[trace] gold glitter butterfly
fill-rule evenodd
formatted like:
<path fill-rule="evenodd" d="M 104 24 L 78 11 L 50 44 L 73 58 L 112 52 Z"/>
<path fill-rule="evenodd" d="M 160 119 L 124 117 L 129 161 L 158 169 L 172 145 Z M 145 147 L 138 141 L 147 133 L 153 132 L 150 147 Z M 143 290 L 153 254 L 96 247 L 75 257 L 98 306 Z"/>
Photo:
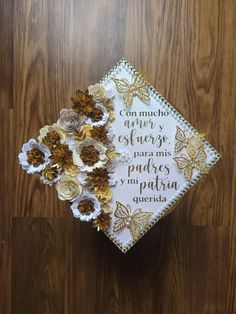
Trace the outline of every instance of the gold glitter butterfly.
<path fill-rule="evenodd" d="M 124 93 L 123 98 L 125 105 L 127 109 L 130 109 L 132 105 L 134 97 L 138 97 L 141 101 L 145 102 L 150 100 L 149 92 L 148 88 L 148 84 L 143 78 L 141 74 L 137 74 L 130 84 L 129 80 L 124 79 L 112 78 L 116 85 L 116 87 L 119 93 Z"/>
<path fill-rule="evenodd" d="M 179 169 L 183 171 L 186 179 L 190 181 L 192 178 L 194 168 L 195 169 L 196 169 L 202 173 L 204 173 L 202 174 L 208 173 L 209 167 L 209 166 L 204 163 L 204 161 L 207 157 L 207 156 L 202 145 L 198 150 L 195 150 L 191 147 L 187 149 L 188 156 L 184 154 L 182 154 L 182 156 L 173 158 L 176 162 Z"/>
<path fill-rule="evenodd" d="M 133 239 L 136 240 L 139 238 L 141 232 L 146 226 L 150 217 L 153 213 L 151 212 L 143 212 L 140 208 L 135 210 L 132 214 L 129 206 L 125 206 L 121 204 L 121 203 L 117 201 L 116 204 L 116 209 L 114 215 L 117 219 L 114 224 L 113 228 L 113 232 L 116 232 L 121 230 L 126 227 L 130 229 Z"/>
<path fill-rule="evenodd" d="M 177 129 L 175 137 L 176 141 L 174 150 L 177 152 L 181 151 L 183 148 L 190 149 L 192 150 L 193 148 L 197 149 L 204 144 L 203 142 L 205 134 L 200 134 L 196 133 L 190 137 L 188 138 L 185 134 L 183 130 L 181 130 L 177 125 Z"/>

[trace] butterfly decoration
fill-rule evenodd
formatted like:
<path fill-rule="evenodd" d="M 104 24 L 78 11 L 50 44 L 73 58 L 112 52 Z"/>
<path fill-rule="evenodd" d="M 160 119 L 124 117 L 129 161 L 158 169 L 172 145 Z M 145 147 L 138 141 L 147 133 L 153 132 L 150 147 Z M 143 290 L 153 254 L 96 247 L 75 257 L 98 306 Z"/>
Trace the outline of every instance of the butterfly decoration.
<path fill-rule="evenodd" d="M 138 97 L 141 101 L 145 102 L 150 100 L 149 92 L 148 88 L 148 84 L 141 74 L 137 74 L 134 78 L 131 83 L 126 79 L 122 78 L 124 79 L 112 78 L 112 79 L 116 85 L 116 87 L 119 93 L 124 93 L 123 98 L 125 105 L 127 109 L 130 109 L 132 105 L 134 97 Z"/>
<path fill-rule="evenodd" d="M 182 154 L 181 156 L 173 157 L 173 158 L 177 164 L 178 168 L 183 171 L 185 178 L 190 181 L 192 178 L 194 168 L 204 174 L 208 173 L 209 167 L 205 162 L 207 155 L 204 149 L 203 134 L 195 134 L 189 138 L 187 138 L 182 130 L 178 126 L 175 138 L 176 139 L 175 148 L 175 152 L 179 152 L 185 147 L 187 154 Z"/>
<path fill-rule="evenodd" d="M 132 214 L 128 205 L 126 206 L 122 205 L 121 203 L 117 201 L 116 204 L 116 209 L 114 213 L 114 217 L 118 218 L 115 222 L 113 226 L 113 232 L 117 232 L 121 230 L 126 227 L 127 228 L 129 228 L 131 233 L 134 240 L 136 240 L 139 238 L 141 231 L 145 228 L 147 224 L 149 219 L 153 213 L 151 212 L 142 212 L 141 208 L 136 209 Z"/>
<path fill-rule="evenodd" d="M 183 148 L 190 149 L 197 149 L 204 145 L 203 141 L 204 139 L 205 134 L 203 132 L 202 134 L 196 133 L 193 135 L 189 137 L 186 136 L 183 130 L 181 130 L 177 125 L 177 129 L 175 137 L 176 143 L 175 141 L 175 146 L 174 151 L 177 152 L 181 151 Z"/>

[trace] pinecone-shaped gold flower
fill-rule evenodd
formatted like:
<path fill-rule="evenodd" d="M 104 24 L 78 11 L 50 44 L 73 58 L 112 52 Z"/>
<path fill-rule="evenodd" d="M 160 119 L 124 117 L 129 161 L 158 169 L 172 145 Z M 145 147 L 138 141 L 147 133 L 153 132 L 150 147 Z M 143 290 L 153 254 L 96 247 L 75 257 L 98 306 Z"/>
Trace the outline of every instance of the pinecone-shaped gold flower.
<path fill-rule="evenodd" d="M 43 177 L 44 176 L 47 179 L 51 181 L 58 177 L 58 169 L 56 167 L 52 167 L 49 165 L 48 165 L 44 168 L 46 169 L 43 169 L 41 173 Z"/>
<path fill-rule="evenodd" d="M 111 222 L 111 220 L 110 213 L 106 213 L 102 212 L 101 213 L 98 217 L 93 220 L 93 226 L 97 228 L 99 230 L 101 230 L 105 232 L 109 227 Z"/>
<path fill-rule="evenodd" d="M 73 163 L 72 152 L 69 150 L 68 145 L 64 144 L 60 144 L 52 149 L 52 156 L 50 157 L 52 161 L 53 165 L 57 165 L 59 168 L 64 169 L 72 165 Z"/>
<path fill-rule="evenodd" d="M 103 190 L 108 187 L 110 177 L 107 168 L 96 168 L 91 172 L 87 173 L 87 179 L 89 187 L 90 187 L 96 190 L 98 189 Z"/>
<path fill-rule="evenodd" d="M 88 90 L 87 90 L 84 92 L 80 90 L 77 90 L 75 96 L 71 98 L 73 105 L 72 107 L 78 114 L 87 116 L 92 113 L 95 109 L 95 102 L 92 95 L 89 95 Z"/>
<path fill-rule="evenodd" d="M 105 125 L 104 126 L 96 127 L 94 126 L 90 132 L 91 137 L 96 140 L 100 142 L 105 142 L 107 139 L 107 134 L 108 132 Z"/>
<path fill-rule="evenodd" d="M 56 146 L 60 144 L 60 139 L 61 139 L 59 134 L 54 130 L 52 130 L 48 132 L 46 136 L 42 139 L 42 143 L 49 147 L 51 149 Z"/>

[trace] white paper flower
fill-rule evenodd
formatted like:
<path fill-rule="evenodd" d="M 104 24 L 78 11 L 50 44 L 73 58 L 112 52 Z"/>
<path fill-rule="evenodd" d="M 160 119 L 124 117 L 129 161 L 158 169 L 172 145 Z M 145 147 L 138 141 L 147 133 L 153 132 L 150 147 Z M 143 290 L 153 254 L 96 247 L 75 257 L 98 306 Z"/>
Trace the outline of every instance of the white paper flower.
<path fill-rule="evenodd" d="M 59 134 L 60 138 L 60 143 L 63 144 L 66 142 L 66 138 L 67 136 L 65 132 L 55 123 L 51 125 L 45 125 L 44 127 L 39 130 L 39 134 L 40 134 L 38 138 L 39 142 L 42 142 L 43 138 L 51 131 L 55 131 Z"/>
<path fill-rule="evenodd" d="M 98 167 L 98 168 L 102 166 L 107 162 L 105 153 L 107 149 L 103 144 L 99 143 L 94 140 L 90 139 L 75 145 L 74 149 L 73 150 L 73 163 L 80 167 L 80 171 L 91 171 L 95 168 Z"/>
<path fill-rule="evenodd" d="M 80 116 L 72 109 L 67 109 L 65 108 L 60 111 L 60 116 L 58 121 L 57 122 L 58 125 L 64 130 L 69 133 L 71 133 L 75 130 L 79 130 L 83 122 L 81 116 Z"/>
<path fill-rule="evenodd" d="M 120 155 L 118 159 L 118 162 L 122 165 L 124 166 L 130 164 L 133 158 L 132 159 L 132 155 L 130 151 L 126 150 L 127 151 L 119 151 Z"/>
<path fill-rule="evenodd" d="M 95 108 L 100 109 L 102 113 L 102 117 L 101 120 L 97 121 L 93 121 L 90 117 L 88 117 L 85 119 L 85 123 L 86 123 L 93 126 L 102 126 L 106 124 L 108 120 L 109 116 L 109 114 L 106 108 L 99 103 L 96 103 Z"/>
<path fill-rule="evenodd" d="M 101 213 L 100 204 L 97 198 L 92 194 L 88 192 L 85 192 L 75 199 L 71 206 L 72 213 L 75 218 L 79 218 L 82 221 L 89 221 L 95 218 Z"/>
<path fill-rule="evenodd" d="M 51 154 L 49 149 L 48 148 L 48 147 L 43 144 L 39 143 L 37 143 L 35 139 L 30 139 L 27 143 L 23 144 L 22 148 L 22 152 L 18 155 L 19 161 L 22 166 L 23 169 L 27 171 L 27 173 L 32 174 L 38 173 L 44 169 L 50 162 L 49 158 Z"/>
<path fill-rule="evenodd" d="M 79 182 L 76 177 L 72 177 L 67 175 L 63 175 L 60 180 L 60 181 L 57 182 L 56 187 L 58 194 L 59 199 L 64 200 L 73 201 L 81 192 L 82 191 L 81 186 Z"/>

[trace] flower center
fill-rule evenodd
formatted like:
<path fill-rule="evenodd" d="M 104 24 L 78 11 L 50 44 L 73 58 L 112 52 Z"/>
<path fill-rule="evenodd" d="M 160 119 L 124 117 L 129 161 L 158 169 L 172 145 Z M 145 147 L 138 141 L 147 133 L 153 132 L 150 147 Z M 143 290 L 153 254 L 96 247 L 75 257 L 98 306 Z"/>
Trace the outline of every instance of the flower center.
<path fill-rule="evenodd" d="M 34 167 L 38 167 L 39 165 L 44 163 L 44 159 L 45 155 L 44 154 L 41 150 L 37 148 L 33 148 L 32 150 L 28 151 L 27 152 L 27 157 L 28 157 L 27 159 L 29 164 L 33 165 Z"/>
<path fill-rule="evenodd" d="M 96 148 L 92 145 L 90 145 L 83 147 L 81 150 L 80 157 L 83 162 L 88 165 L 91 166 L 98 162 L 99 160 L 99 151 L 95 149 Z"/>
<path fill-rule="evenodd" d="M 95 108 L 89 115 L 90 119 L 94 122 L 97 122 L 101 120 L 103 116 L 103 113 L 101 109 L 99 108 Z"/>
<path fill-rule="evenodd" d="M 79 210 L 81 214 L 85 215 L 89 215 L 95 211 L 94 204 L 92 200 L 86 199 L 81 201 L 80 202 L 78 205 L 78 210 Z"/>

